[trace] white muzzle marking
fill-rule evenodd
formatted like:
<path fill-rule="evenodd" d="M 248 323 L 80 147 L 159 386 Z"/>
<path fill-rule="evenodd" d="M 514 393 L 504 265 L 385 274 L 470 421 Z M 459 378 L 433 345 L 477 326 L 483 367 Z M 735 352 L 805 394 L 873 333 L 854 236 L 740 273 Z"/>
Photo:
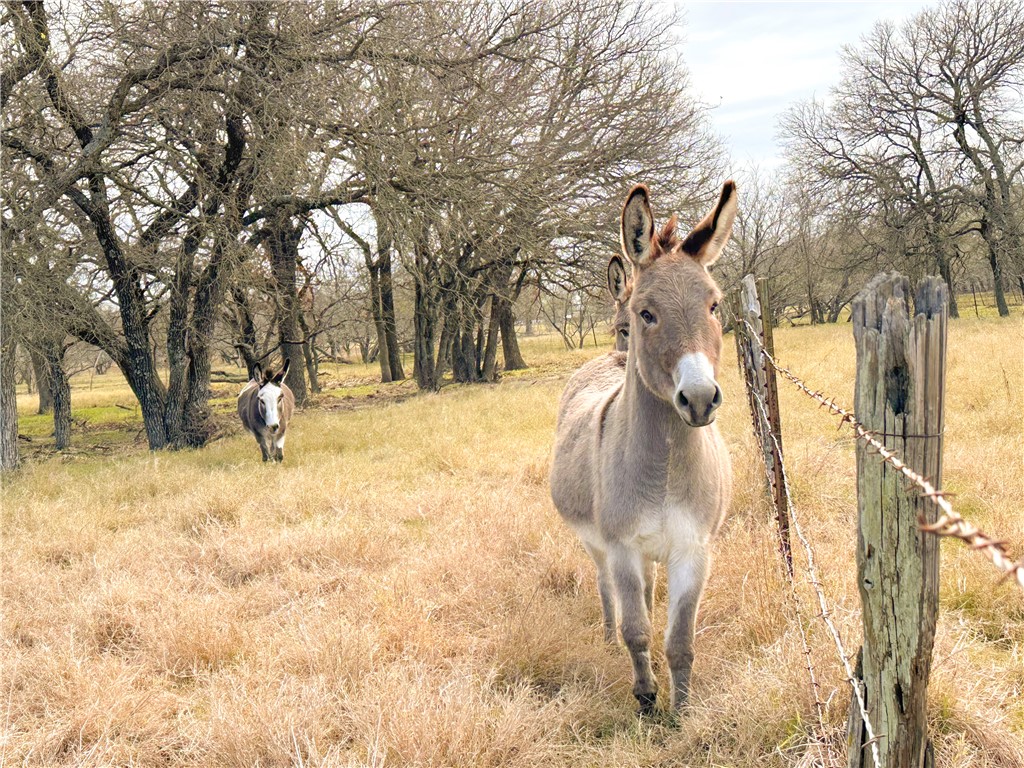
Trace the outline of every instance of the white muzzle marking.
<path fill-rule="evenodd" d="M 676 390 L 673 403 L 677 411 L 686 423 L 693 427 L 706 426 L 714 420 L 714 412 L 722 401 L 721 390 L 714 377 L 714 370 L 707 355 L 698 352 L 683 355 L 677 364 L 675 371 Z"/>

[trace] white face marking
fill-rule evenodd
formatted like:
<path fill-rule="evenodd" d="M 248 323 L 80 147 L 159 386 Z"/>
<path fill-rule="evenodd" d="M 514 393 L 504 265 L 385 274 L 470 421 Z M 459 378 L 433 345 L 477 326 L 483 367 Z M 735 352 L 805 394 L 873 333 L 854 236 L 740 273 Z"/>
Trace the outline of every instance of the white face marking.
<path fill-rule="evenodd" d="M 270 427 L 278 426 L 280 422 L 280 416 L 278 406 L 278 400 L 281 394 L 281 388 L 277 385 L 272 383 L 268 383 L 259 391 L 258 396 L 261 402 L 261 410 L 265 424 Z"/>
<path fill-rule="evenodd" d="M 675 372 L 676 385 L 677 389 L 686 389 L 693 385 L 704 384 L 715 381 L 714 370 L 707 355 L 701 352 L 684 354 L 677 364 Z"/>

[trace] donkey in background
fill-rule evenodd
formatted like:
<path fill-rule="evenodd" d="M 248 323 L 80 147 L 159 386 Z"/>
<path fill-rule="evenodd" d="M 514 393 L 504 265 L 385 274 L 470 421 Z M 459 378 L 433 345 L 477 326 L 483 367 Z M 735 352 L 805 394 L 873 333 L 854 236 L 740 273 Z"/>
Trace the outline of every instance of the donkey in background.
<path fill-rule="evenodd" d="M 585 364 L 569 379 L 560 402 L 550 482 L 553 501 L 561 516 L 575 530 L 596 565 L 606 640 L 615 642 L 617 601 L 622 637 L 632 659 L 635 696 L 644 715 L 655 709 L 658 686 L 651 668 L 650 645 L 655 561 L 667 565 L 669 607 L 665 646 L 672 684 L 671 705 L 679 711 L 688 701 L 697 610 L 710 567 L 711 541 L 718 530 L 730 500 L 732 478 L 729 458 L 713 416 L 723 397 L 716 380 L 723 333 L 714 311 L 722 295 L 706 269 L 718 259 L 729 237 L 737 209 L 737 189 L 731 180 L 724 185 L 716 206 L 683 240 L 677 236 L 674 217 L 656 234 L 647 188 L 641 184 L 630 191 L 621 216 L 621 247 L 634 268 L 631 285 L 621 261 L 609 265 L 609 288 L 623 306 L 628 298 L 629 327 L 626 355 L 611 353 Z"/>
<path fill-rule="evenodd" d="M 612 325 L 615 341 L 615 352 L 628 352 L 629 329 L 630 325 L 629 300 L 632 292 L 632 281 L 627 275 L 625 266 L 622 257 L 617 254 L 610 259 L 607 270 L 608 288 L 614 302 L 615 313 L 613 318 Z"/>
<path fill-rule="evenodd" d="M 260 447 L 264 462 L 271 460 L 278 462 L 283 461 L 283 451 L 288 423 L 293 413 L 295 402 L 293 393 L 283 381 L 289 369 L 290 361 L 286 360 L 283 369 L 276 373 L 271 369 L 264 370 L 257 364 L 254 369 L 253 378 L 243 388 L 238 397 L 238 413 L 244 427 L 254 435 Z"/>

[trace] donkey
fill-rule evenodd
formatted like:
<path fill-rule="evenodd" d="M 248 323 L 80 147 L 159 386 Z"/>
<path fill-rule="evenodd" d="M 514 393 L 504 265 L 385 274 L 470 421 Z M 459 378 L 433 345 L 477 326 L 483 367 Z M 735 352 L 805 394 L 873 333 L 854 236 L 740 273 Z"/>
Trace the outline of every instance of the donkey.
<path fill-rule="evenodd" d="M 665 649 L 671 675 L 671 706 L 678 711 L 687 704 L 694 653 L 695 619 L 711 562 L 710 546 L 729 504 L 732 480 L 729 456 L 713 418 L 723 396 L 716 379 L 722 344 L 722 328 L 713 313 L 722 295 L 707 270 L 720 255 L 730 235 L 737 208 L 737 189 L 731 180 L 724 185 L 715 208 L 683 240 L 677 236 L 675 216 L 656 234 L 647 188 L 640 184 L 630 191 L 621 215 L 622 251 L 634 266 L 629 306 L 631 330 L 626 355 L 611 353 L 585 364 L 570 379 L 561 398 L 550 481 L 553 502 L 564 520 L 575 530 L 596 565 L 606 641 L 616 641 L 616 596 L 623 640 L 629 651 L 634 671 L 633 691 L 643 716 L 654 712 L 658 687 L 651 668 L 650 645 L 655 561 L 667 565 L 669 602 Z M 624 301 L 629 282 L 610 269 L 610 284 L 617 300 Z"/>
<path fill-rule="evenodd" d="M 608 288 L 614 302 L 615 312 L 612 324 L 615 340 L 615 351 L 627 353 L 630 321 L 628 301 L 632 291 L 632 281 L 628 278 L 622 257 L 617 254 L 610 259 L 607 270 Z"/>
<path fill-rule="evenodd" d="M 288 423 L 293 413 L 295 402 L 293 393 L 283 381 L 289 369 L 290 360 L 286 360 L 283 369 L 276 374 L 270 369 L 264 370 L 257 364 L 254 369 L 253 378 L 247 383 L 238 396 L 238 413 L 245 428 L 255 436 L 260 448 L 264 462 L 271 460 L 278 462 L 283 461 L 283 451 Z"/>

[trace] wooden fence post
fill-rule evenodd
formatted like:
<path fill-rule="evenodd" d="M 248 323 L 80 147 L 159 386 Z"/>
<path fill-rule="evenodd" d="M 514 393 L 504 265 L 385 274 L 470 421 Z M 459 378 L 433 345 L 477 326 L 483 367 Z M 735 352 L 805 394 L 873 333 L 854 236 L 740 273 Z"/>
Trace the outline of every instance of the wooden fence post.
<path fill-rule="evenodd" d="M 868 715 L 877 737 L 881 768 L 917 768 L 935 764 L 926 729 L 926 697 L 938 604 L 939 539 L 918 529 L 919 520 L 935 522 L 936 506 L 905 484 L 897 471 L 863 443 L 857 443 L 858 536 L 857 561 L 864 633 L 862 682 Z M 947 313 L 947 289 L 939 278 L 927 278 L 919 285 L 912 315 L 908 280 L 895 273 L 875 277 L 853 302 L 853 325 L 857 356 L 855 410 L 858 420 L 915 470 L 940 487 Z M 860 712 L 851 711 L 849 766 L 855 768 L 872 764 L 863 742 Z"/>
<path fill-rule="evenodd" d="M 769 479 L 768 490 L 775 508 L 780 540 L 780 549 L 786 564 L 789 577 L 794 576 L 789 519 L 789 498 L 783 475 L 781 420 L 775 371 L 761 352 L 765 351 L 774 356 L 767 278 L 756 280 L 751 274 L 743 278 L 739 292 L 737 319 L 737 344 L 748 390 L 748 400 L 754 424 L 755 434 L 760 440 L 762 453 Z M 765 311 L 769 314 L 768 321 L 763 320 Z"/>

